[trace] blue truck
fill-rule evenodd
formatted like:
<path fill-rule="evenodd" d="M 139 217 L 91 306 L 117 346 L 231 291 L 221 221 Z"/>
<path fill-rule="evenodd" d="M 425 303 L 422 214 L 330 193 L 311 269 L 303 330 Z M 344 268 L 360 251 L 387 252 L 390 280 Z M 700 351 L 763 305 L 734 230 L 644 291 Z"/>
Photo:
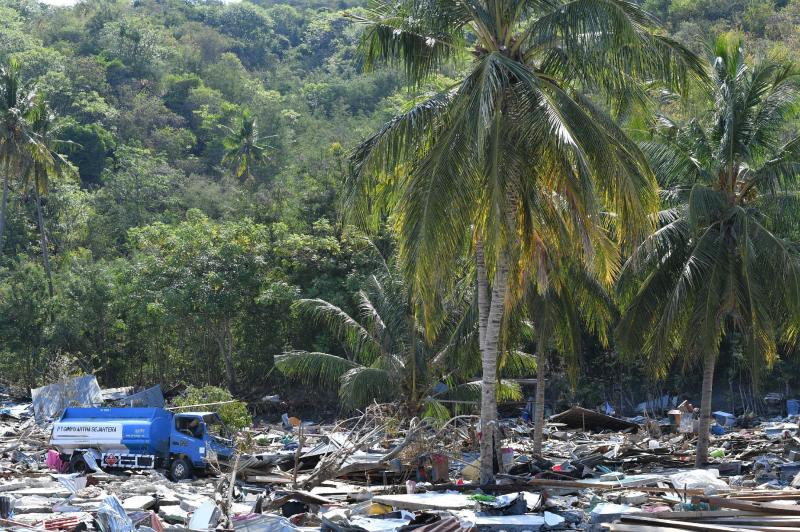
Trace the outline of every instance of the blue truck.
<path fill-rule="evenodd" d="M 189 412 L 175 413 L 159 408 L 67 408 L 53 427 L 50 444 L 58 450 L 63 461 L 68 462 L 70 472 L 86 471 L 96 465 L 103 469 L 141 469 L 160 468 L 168 470 L 173 480 L 178 481 L 191 477 L 195 472 L 206 470 L 211 462 L 228 460 L 234 451 L 231 434 L 215 412 Z"/>

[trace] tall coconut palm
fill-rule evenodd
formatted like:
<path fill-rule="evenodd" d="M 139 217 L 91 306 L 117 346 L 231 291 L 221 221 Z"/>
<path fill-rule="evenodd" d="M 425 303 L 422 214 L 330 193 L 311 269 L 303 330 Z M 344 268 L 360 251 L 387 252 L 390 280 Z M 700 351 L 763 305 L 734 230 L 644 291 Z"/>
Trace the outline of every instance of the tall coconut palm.
<path fill-rule="evenodd" d="M 266 150 L 268 146 L 262 144 L 263 139 L 260 135 L 256 119 L 246 108 L 242 113 L 240 124 L 237 130 L 223 125 L 229 134 L 223 140 L 225 151 L 222 161 L 223 165 L 232 165 L 236 178 L 244 181 L 247 185 L 252 185 L 253 179 L 251 171 L 254 165 L 261 164 L 267 160 Z"/>
<path fill-rule="evenodd" d="M 450 414 L 442 399 L 463 399 L 475 395 L 475 383 L 463 383 L 463 375 L 442 365 L 442 360 L 450 361 L 468 356 L 466 342 L 459 342 L 455 348 L 449 329 L 441 329 L 432 342 L 421 324 L 407 287 L 397 271 L 388 269 L 380 274 L 371 276 L 366 287 L 359 292 L 359 314 L 353 318 L 340 308 L 322 299 L 299 300 L 294 306 L 303 315 L 324 325 L 344 345 L 346 357 L 320 352 L 290 351 L 276 358 L 276 366 L 285 376 L 310 384 L 338 390 L 341 406 L 346 410 L 361 408 L 376 400 L 383 402 L 400 401 L 409 415 L 440 418 Z M 514 352 L 509 355 L 509 368 L 519 371 L 523 367 L 532 367 L 531 355 Z M 505 382 L 500 392 L 502 399 L 517 399 L 521 397 L 519 387 Z M 451 304 L 454 311 L 452 322 L 457 322 L 456 316 L 463 316 L 462 304 Z"/>
<path fill-rule="evenodd" d="M 543 287 L 534 285 L 529 287 L 530 292 L 524 301 L 536 343 L 537 385 L 536 389 L 533 452 L 540 456 L 542 451 L 546 381 L 548 377 L 548 354 L 555 353 L 563 359 L 571 385 L 576 387 L 579 374 L 584 331 L 595 334 L 602 344 L 608 344 L 608 327 L 616 317 L 615 305 L 607 289 L 594 275 L 579 264 L 568 261 L 558 266 L 557 275 L 551 274 L 549 282 Z"/>
<path fill-rule="evenodd" d="M 599 221 L 601 211 L 610 210 L 617 218 L 620 239 L 633 241 L 647 233 L 647 218 L 657 207 L 656 185 L 643 154 L 587 94 L 603 95 L 623 107 L 646 100 L 641 81 L 663 81 L 674 87 L 682 86 L 689 73 L 701 71 L 697 58 L 680 46 L 657 33 L 655 21 L 632 2 L 621 0 L 376 0 L 370 3 L 368 17 L 352 17 L 365 24 L 364 52 L 367 68 L 379 61 L 401 62 L 411 83 L 417 86 L 446 62 L 462 58 L 468 69 L 462 80 L 393 119 L 356 151 L 349 195 L 355 220 L 365 225 L 377 221 L 389 209 L 396 226 L 404 268 L 430 316 L 440 293 L 455 283 L 453 265 L 467 254 L 474 256 L 478 290 L 479 340 L 483 363 L 481 482 L 491 482 L 496 428 L 496 383 L 501 324 L 509 304 L 509 286 L 518 283 L 527 261 L 519 244 L 532 236 L 538 225 L 551 228 L 563 239 L 581 242 L 583 258 L 593 258 L 592 242 L 605 236 Z"/>
<path fill-rule="evenodd" d="M 787 136 L 789 118 L 800 102 L 800 78 L 792 65 L 766 61 L 751 65 L 745 62 L 741 38 L 731 33 L 716 40 L 712 58 L 713 86 L 707 95 L 708 111 L 681 124 L 663 118 L 654 140 L 644 146 L 662 186 L 668 189 L 673 206 L 661 213 L 661 227 L 643 243 L 627 262 L 621 281 L 622 292 L 628 303 L 617 330 L 618 346 L 630 355 L 643 354 L 656 375 L 663 375 L 678 354 L 703 364 L 701 408 L 696 460 L 698 466 L 707 461 L 714 370 L 722 338 L 735 332 L 743 337 L 755 366 L 774 363 L 781 334 L 800 325 L 800 267 L 795 244 L 782 239 L 764 212 L 785 184 L 794 186 L 800 173 L 800 136 Z"/>
<path fill-rule="evenodd" d="M 565 364 L 571 385 L 576 387 L 579 375 L 583 334 L 588 332 L 596 336 L 604 346 L 608 343 L 608 327 L 617 318 L 616 305 L 609 293 L 615 277 L 617 248 L 610 235 L 615 229 L 613 216 L 605 215 L 601 217 L 609 232 L 593 242 L 591 262 L 581 258 L 583 243 L 567 238 L 570 230 L 558 221 L 564 216 L 564 212 L 540 210 L 527 216 L 533 220 L 528 223 L 527 237 L 519 244 L 526 262 L 521 268 L 522 280 L 513 288 L 523 292 L 512 295 L 512 300 L 517 301 L 520 308 L 517 315 L 531 327 L 536 346 L 537 388 L 536 386 L 533 452 L 541 455 L 543 438 L 545 395 L 548 372 L 548 360 L 556 353 Z M 559 206 L 562 211 L 567 207 L 563 204 Z"/>
<path fill-rule="evenodd" d="M 23 82 L 20 72 L 20 64 L 12 58 L 5 67 L 0 67 L 0 173 L 2 173 L 2 199 L 0 199 L 0 257 L 3 252 L 8 196 L 12 178 L 18 176 L 25 154 L 31 155 L 40 150 L 30 126 L 27 116 L 35 101 L 36 95 L 35 87 L 26 86 Z"/>
<path fill-rule="evenodd" d="M 73 169 L 66 157 L 57 152 L 66 142 L 59 139 L 60 126 L 56 123 L 55 116 L 43 97 L 39 97 L 26 115 L 35 139 L 34 149 L 23 154 L 23 162 L 22 175 L 24 189 L 32 191 L 34 197 L 42 257 L 47 279 L 50 297 L 54 294 L 47 236 L 42 209 L 42 197 L 48 194 L 50 178 L 54 176 L 62 176 L 73 173 Z"/>

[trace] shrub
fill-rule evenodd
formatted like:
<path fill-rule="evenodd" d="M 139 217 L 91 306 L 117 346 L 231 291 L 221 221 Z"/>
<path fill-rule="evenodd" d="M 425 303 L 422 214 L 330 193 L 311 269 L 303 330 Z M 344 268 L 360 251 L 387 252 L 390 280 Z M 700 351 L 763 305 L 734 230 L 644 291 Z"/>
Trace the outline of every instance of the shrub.
<path fill-rule="evenodd" d="M 218 387 L 212 386 L 197 387 L 189 386 L 185 395 L 175 400 L 175 406 L 186 406 L 231 401 L 233 398 L 229 391 Z M 239 401 L 217 405 L 210 405 L 208 408 L 200 406 L 200 410 L 212 410 L 217 412 L 225 424 L 231 429 L 238 430 L 252 425 L 252 418 L 246 407 L 246 403 Z"/>

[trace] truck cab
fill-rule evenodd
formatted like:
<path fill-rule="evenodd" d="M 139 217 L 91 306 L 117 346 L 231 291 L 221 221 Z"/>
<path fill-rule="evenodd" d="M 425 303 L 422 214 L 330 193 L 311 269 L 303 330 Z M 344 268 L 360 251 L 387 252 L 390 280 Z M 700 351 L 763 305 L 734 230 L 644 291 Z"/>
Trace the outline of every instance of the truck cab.
<path fill-rule="evenodd" d="M 233 441 L 230 432 L 216 412 L 188 412 L 175 414 L 171 429 L 169 452 L 174 458 L 170 470 L 174 478 L 186 478 L 191 474 L 191 470 L 200 468 L 205 469 L 209 463 L 213 464 L 218 459 L 228 459 L 232 453 Z M 179 461 L 183 461 L 179 465 L 175 465 Z"/>

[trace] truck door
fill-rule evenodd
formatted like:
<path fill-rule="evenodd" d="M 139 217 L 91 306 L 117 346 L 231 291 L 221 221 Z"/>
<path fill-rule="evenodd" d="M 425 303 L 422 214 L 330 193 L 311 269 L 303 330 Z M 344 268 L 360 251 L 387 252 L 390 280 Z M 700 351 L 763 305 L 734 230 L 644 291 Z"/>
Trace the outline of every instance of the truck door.
<path fill-rule="evenodd" d="M 229 459 L 234 451 L 233 447 L 234 443 L 232 434 L 219 417 L 217 413 L 204 416 L 205 426 L 205 438 L 207 447 L 206 456 L 208 457 L 210 449 L 218 458 L 225 459 Z"/>
<path fill-rule="evenodd" d="M 171 432 L 170 445 L 170 453 L 174 455 L 178 454 L 182 454 L 187 456 L 194 466 L 202 468 L 205 464 L 205 448 L 203 422 L 199 416 L 181 415 L 176 415 L 174 419 L 174 424 Z"/>

